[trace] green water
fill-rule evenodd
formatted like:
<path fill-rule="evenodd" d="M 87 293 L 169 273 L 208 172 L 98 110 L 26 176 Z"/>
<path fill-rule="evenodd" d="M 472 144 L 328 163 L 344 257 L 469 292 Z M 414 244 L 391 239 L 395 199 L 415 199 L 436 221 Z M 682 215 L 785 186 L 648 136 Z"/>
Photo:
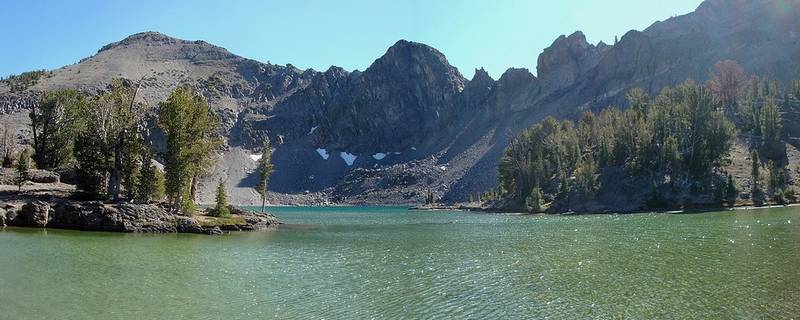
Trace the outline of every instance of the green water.
<path fill-rule="evenodd" d="M 658 214 L 524 217 L 453 212 L 415 212 L 397 208 L 337 208 L 333 209 L 281 208 L 273 209 L 282 221 L 300 226 L 269 232 L 231 234 L 223 236 L 185 235 L 143 235 L 7 228 L 0 232 L 0 319 L 257 319 L 468 318 L 491 319 L 526 318 L 739 318 L 786 319 L 800 316 L 800 209 L 790 208 L 683 215 Z"/>

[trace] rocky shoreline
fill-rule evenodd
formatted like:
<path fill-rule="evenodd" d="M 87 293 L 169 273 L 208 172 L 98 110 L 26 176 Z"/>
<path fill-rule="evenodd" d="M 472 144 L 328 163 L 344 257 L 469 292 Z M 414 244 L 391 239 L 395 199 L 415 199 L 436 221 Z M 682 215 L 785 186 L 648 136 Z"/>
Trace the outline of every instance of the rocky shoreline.
<path fill-rule="evenodd" d="M 104 203 L 97 201 L 77 201 L 69 200 L 47 201 L 36 200 L 22 204 L 0 204 L 0 227 L 8 226 L 21 227 L 70 229 L 74 230 L 137 233 L 175 233 L 220 234 L 227 231 L 254 231 L 275 228 L 280 224 L 273 214 L 255 212 L 232 207 L 230 217 L 213 217 L 205 215 L 187 216 L 172 214 L 163 206 L 155 204 Z"/>
<path fill-rule="evenodd" d="M 481 213 L 507 214 L 514 215 L 573 215 L 596 214 L 626 214 L 649 213 L 668 213 L 673 214 L 714 212 L 719 211 L 750 210 L 792 207 L 800 207 L 800 202 L 780 204 L 776 203 L 766 203 L 762 205 L 756 205 L 750 202 L 741 202 L 731 206 L 706 205 L 680 206 L 660 208 L 641 208 L 633 210 L 626 209 L 612 210 L 584 211 L 567 211 L 549 212 L 529 213 L 518 210 L 508 210 L 496 207 L 482 205 L 473 203 L 465 204 L 441 205 L 442 204 L 415 206 L 409 207 L 409 210 L 422 211 L 465 211 Z"/>

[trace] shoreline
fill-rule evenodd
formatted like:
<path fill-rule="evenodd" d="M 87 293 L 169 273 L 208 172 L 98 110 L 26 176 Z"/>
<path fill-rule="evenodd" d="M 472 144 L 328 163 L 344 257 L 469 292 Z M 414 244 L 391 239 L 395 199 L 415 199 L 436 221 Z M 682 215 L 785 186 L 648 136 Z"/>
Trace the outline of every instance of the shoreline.
<path fill-rule="evenodd" d="M 231 206 L 231 215 L 220 217 L 200 213 L 190 216 L 179 215 L 172 213 L 162 204 L 109 203 L 98 201 L 82 201 L 56 198 L 47 200 L 28 199 L 14 203 L 0 203 L 0 228 L 7 226 L 14 227 L 48 229 L 61 229 L 85 231 L 98 231 L 128 233 L 187 233 L 217 235 L 227 232 L 244 231 L 257 231 L 277 228 L 281 224 L 273 214 L 262 213 Z"/>
<path fill-rule="evenodd" d="M 626 211 L 622 210 L 618 211 L 597 211 L 593 212 L 585 211 L 570 211 L 550 213 L 548 212 L 540 212 L 534 213 L 511 211 L 506 211 L 494 208 L 486 208 L 474 206 L 463 205 L 427 206 L 415 206 L 409 207 L 409 210 L 416 211 L 465 211 L 479 214 L 483 213 L 488 214 L 515 215 L 517 216 L 552 215 L 603 215 L 626 214 L 660 213 L 667 214 L 696 214 L 712 212 L 729 211 L 739 211 L 780 208 L 800 207 L 800 203 L 789 203 L 784 205 L 770 204 L 759 206 L 748 204 L 738 205 L 730 207 L 704 207 L 672 209 L 665 209 L 661 210 L 653 209 L 634 210 Z"/>

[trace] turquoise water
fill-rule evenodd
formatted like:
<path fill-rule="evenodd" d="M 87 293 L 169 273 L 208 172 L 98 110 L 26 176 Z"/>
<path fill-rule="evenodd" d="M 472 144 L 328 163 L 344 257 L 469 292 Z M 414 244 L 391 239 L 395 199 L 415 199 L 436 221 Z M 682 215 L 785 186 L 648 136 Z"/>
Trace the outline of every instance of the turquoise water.
<path fill-rule="evenodd" d="M 765 319 L 796 318 L 800 313 L 800 209 L 789 208 L 682 215 L 656 214 L 575 216 L 512 216 L 446 212 L 416 212 L 398 208 L 274 208 L 277 217 L 291 226 L 275 231 L 214 236 L 196 235 L 147 235 L 8 228 L 0 232 L 0 319 L 256 319 L 469 318 L 486 319 L 531 318 L 758 318 Z"/>

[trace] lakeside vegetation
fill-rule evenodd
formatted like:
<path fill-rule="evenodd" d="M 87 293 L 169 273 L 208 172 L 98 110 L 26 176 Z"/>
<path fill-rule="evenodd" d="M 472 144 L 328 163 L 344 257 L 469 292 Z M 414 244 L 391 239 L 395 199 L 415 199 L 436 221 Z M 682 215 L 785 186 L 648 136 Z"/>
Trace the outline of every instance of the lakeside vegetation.
<path fill-rule="evenodd" d="M 209 173 L 214 164 L 223 141 L 218 132 L 219 121 L 203 96 L 188 86 L 182 86 L 173 91 L 167 100 L 159 103 L 156 111 L 148 110 L 144 104 L 137 102 L 138 84 L 124 79 L 114 79 L 106 90 L 94 95 L 71 89 L 45 92 L 30 112 L 31 126 L 31 145 L 19 149 L 17 162 L 3 160 L 5 167 L 16 166 L 20 191 L 28 178 L 28 170 L 35 168 L 61 172 L 74 182 L 78 190 L 77 196 L 82 199 L 121 202 L 148 203 L 164 201 L 175 214 L 192 215 L 196 213 L 198 180 Z M 273 169 L 271 162 L 271 148 L 267 140 L 259 164 L 260 182 L 256 189 L 262 197 L 262 207 L 266 202 L 268 181 Z M 225 184 L 221 180 L 217 192 L 217 205 L 208 212 L 219 217 L 229 217 Z M 150 140 L 155 131 L 164 136 L 165 147 L 159 151 Z M 15 150 L 9 150 L 4 157 L 8 158 Z"/>
<path fill-rule="evenodd" d="M 717 64 L 708 82 L 701 85 L 689 81 L 679 86 L 663 89 L 660 94 L 651 99 L 643 89 L 634 89 L 627 93 L 628 109 L 609 107 L 597 113 L 586 111 L 576 120 L 559 121 L 550 117 L 518 134 L 505 150 L 498 169 L 499 187 L 481 196 L 481 200 L 493 202 L 495 206 L 512 210 L 560 212 L 572 210 L 577 206 L 598 201 L 600 195 L 621 191 L 620 186 L 625 179 L 629 199 L 645 193 L 645 206 L 649 208 L 678 207 L 708 195 L 719 205 L 733 205 L 740 196 L 739 183 L 733 175 L 725 170 L 732 160 L 730 155 L 733 145 L 739 137 L 746 137 L 750 144 L 752 162 L 750 200 L 757 205 L 767 202 L 782 203 L 797 201 L 794 191 L 788 184 L 789 174 L 782 115 L 785 110 L 799 110 L 800 82 L 795 82 L 787 88 L 765 78 L 748 78 L 735 62 L 725 61 Z"/>

